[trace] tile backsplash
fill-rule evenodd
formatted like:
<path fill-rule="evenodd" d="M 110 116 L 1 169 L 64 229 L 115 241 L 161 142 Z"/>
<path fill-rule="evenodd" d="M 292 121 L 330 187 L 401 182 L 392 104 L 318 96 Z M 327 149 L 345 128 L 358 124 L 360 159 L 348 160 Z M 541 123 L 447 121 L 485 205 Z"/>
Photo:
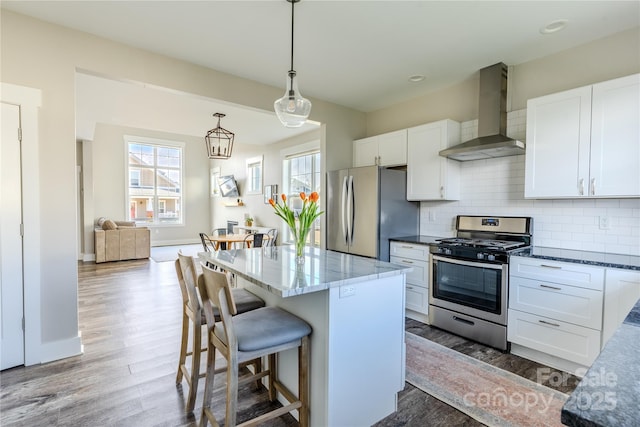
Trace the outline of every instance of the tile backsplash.
<path fill-rule="evenodd" d="M 640 256 L 640 199 L 524 199 L 525 155 L 490 159 L 461 162 L 461 197 L 459 201 L 443 201 L 421 202 L 420 217 L 420 233 L 424 235 L 451 236 L 455 234 L 455 217 L 459 215 L 533 216 L 533 238 L 535 246 L 540 246 L 624 254 Z M 526 109 L 508 113 L 507 134 L 514 138 L 525 140 Z M 477 136 L 477 120 L 461 123 L 461 140 L 465 141 Z M 604 228 L 602 222 L 608 222 L 609 229 Z"/>

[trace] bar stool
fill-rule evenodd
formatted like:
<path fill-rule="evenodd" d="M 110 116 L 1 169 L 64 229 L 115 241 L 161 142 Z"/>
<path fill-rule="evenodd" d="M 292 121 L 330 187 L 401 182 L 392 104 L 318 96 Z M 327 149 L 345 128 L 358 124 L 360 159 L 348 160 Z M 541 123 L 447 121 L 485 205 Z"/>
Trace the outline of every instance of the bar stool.
<path fill-rule="evenodd" d="M 209 421 L 213 426 L 219 426 L 211 407 L 215 368 L 215 351 L 219 351 L 227 361 L 225 427 L 236 426 L 238 389 L 239 385 L 267 376 L 268 382 L 269 400 L 274 401 L 278 391 L 290 403 L 252 419 L 241 425 L 254 425 L 298 409 L 300 427 L 309 426 L 309 383 L 308 379 L 309 363 L 309 336 L 311 332 L 311 326 L 301 319 L 277 307 L 266 307 L 239 314 L 229 284 L 227 275 L 202 266 L 203 273 L 198 279 L 198 285 L 202 298 L 208 326 L 208 347 L 206 379 L 200 427 L 206 427 Z M 277 353 L 293 348 L 298 348 L 298 394 L 297 398 L 277 377 Z M 239 365 L 244 361 L 268 355 L 268 369 L 261 372 L 238 379 Z M 219 308 L 221 321 L 216 323 L 211 311 L 214 306 Z"/>
<path fill-rule="evenodd" d="M 206 326 L 206 320 L 202 307 L 201 299 L 196 288 L 197 275 L 195 262 L 193 257 L 184 255 L 178 251 L 178 258 L 175 262 L 175 267 L 182 295 L 183 309 L 182 334 L 179 361 L 176 379 L 176 384 L 180 384 L 184 376 L 189 386 L 189 391 L 185 409 L 186 413 L 191 413 L 194 408 L 198 385 L 198 380 L 205 376 L 200 374 L 200 360 L 201 352 L 207 351 L 207 347 L 202 348 L 202 326 Z M 244 289 L 233 289 L 232 293 L 238 301 L 237 307 L 239 312 L 245 312 L 265 306 L 264 301 Z M 189 336 L 190 323 L 192 327 L 192 351 L 187 351 Z M 258 358 L 248 364 L 253 364 L 256 371 L 261 371 L 261 362 Z M 191 356 L 191 370 L 187 369 L 186 360 L 187 356 Z M 220 318 L 219 312 L 216 308 L 213 315 L 218 319 Z"/>

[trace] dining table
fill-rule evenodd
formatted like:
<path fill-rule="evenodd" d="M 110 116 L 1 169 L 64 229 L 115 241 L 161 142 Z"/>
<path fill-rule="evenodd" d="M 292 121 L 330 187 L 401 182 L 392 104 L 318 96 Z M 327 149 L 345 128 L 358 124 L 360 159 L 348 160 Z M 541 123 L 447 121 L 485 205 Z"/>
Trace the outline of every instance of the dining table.
<path fill-rule="evenodd" d="M 240 233 L 236 234 L 214 235 L 208 235 L 210 240 L 214 243 L 214 248 L 216 251 L 219 250 L 223 242 L 225 247 L 231 249 L 233 244 L 240 243 L 246 243 L 248 249 L 251 247 L 253 242 L 253 233 Z M 263 238 L 263 243 L 269 240 L 270 236 L 264 233 Z"/>

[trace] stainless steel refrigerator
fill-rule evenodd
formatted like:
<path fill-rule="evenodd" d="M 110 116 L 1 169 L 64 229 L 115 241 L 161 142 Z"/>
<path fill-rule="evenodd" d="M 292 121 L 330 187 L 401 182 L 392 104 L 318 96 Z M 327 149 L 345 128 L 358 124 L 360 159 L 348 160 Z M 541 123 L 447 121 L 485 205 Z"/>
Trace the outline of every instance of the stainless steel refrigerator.
<path fill-rule="evenodd" d="M 406 171 L 384 168 L 376 166 L 368 166 L 327 172 L 327 249 L 389 261 L 389 238 L 419 234 L 419 203 L 406 201 Z"/>

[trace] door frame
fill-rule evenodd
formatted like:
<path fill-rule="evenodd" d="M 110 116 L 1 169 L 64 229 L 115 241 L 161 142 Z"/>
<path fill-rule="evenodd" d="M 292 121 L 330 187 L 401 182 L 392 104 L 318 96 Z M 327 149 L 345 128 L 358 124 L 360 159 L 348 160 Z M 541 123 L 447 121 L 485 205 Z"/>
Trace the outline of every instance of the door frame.
<path fill-rule="evenodd" d="M 40 231 L 41 227 L 40 216 L 39 157 L 39 143 L 38 110 L 41 106 L 42 90 L 0 82 L 0 101 L 20 106 L 22 135 L 22 157 L 21 166 L 22 182 L 23 224 L 24 228 L 23 245 L 23 261 L 28 260 L 28 268 L 23 268 L 24 306 L 25 327 L 24 331 L 25 349 L 25 366 L 41 363 L 41 276 Z"/>

